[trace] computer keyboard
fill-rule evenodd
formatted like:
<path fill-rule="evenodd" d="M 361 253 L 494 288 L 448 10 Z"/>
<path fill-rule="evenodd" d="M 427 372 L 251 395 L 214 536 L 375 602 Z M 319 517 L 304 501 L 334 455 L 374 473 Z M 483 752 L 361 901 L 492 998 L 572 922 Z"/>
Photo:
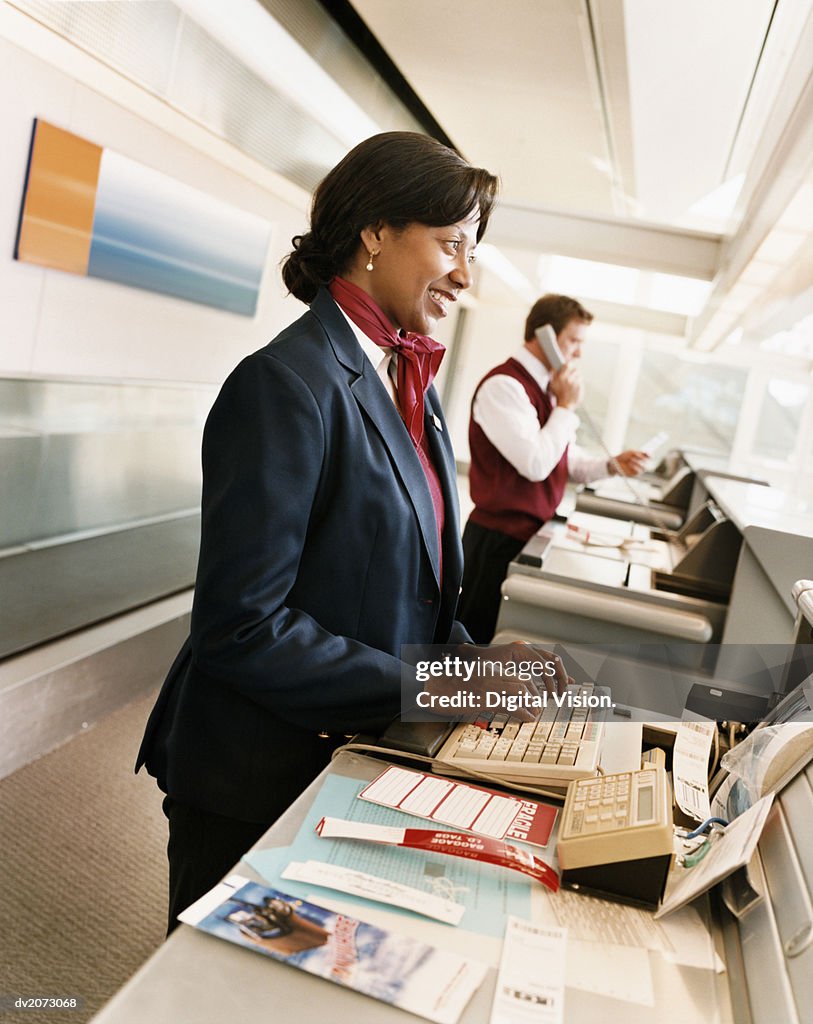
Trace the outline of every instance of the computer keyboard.
<path fill-rule="evenodd" d="M 573 684 L 567 687 L 566 698 L 560 708 L 551 700 L 536 721 L 521 723 L 502 714 L 457 726 L 437 755 L 436 771 L 452 773 L 453 768 L 470 769 L 513 782 L 560 788 L 564 789 L 571 780 L 597 776 L 604 731 L 606 707 L 592 708 L 574 706 L 573 697 L 601 696 L 609 693 L 609 689 L 589 684 Z"/>

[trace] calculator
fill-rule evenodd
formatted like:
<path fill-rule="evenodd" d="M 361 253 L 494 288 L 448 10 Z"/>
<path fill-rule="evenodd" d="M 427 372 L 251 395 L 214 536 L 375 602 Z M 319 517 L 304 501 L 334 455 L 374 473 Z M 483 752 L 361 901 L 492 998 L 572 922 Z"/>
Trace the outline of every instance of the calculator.
<path fill-rule="evenodd" d="M 569 786 L 561 818 L 557 852 L 564 886 L 619 901 L 647 907 L 657 907 L 663 893 L 673 853 L 673 829 L 671 793 L 667 774 L 662 764 L 654 763 L 637 770 L 573 781 Z"/>

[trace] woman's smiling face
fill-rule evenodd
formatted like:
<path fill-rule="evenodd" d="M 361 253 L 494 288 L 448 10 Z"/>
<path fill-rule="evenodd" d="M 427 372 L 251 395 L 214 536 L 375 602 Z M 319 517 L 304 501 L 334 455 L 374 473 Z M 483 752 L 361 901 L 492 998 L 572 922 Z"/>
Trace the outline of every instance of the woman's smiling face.
<path fill-rule="evenodd" d="M 353 278 L 376 302 L 395 328 L 425 335 L 430 333 L 439 320 L 446 316 L 461 290 L 468 288 L 472 282 L 471 264 L 474 260 L 479 211 L 475 210 L 466 220 L 447 227 L 434 227 L 415 222 L 400 230 L 385 224 L 377 229 L 365 229 L 361 236 L 367 253 L 373 254 L 373 271 L 364 271 Z"/>

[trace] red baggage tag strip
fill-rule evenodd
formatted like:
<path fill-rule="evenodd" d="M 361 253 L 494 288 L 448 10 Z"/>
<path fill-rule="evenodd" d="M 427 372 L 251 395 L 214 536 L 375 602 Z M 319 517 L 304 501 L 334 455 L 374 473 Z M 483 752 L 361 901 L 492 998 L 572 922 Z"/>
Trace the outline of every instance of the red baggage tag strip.
<path fill-rule="evenodd" d="M 316 831 L 322 838 L 341 839 L 354 839 L 461 857 L 499 866 L 525 874 L 544 885 L 554 892 L 559 890 L 559 877 L 551 867 L 528 851 L 518 846 L 485 837 L 450 831 L 394 827 L 325 817 L 316 825 Z"/>

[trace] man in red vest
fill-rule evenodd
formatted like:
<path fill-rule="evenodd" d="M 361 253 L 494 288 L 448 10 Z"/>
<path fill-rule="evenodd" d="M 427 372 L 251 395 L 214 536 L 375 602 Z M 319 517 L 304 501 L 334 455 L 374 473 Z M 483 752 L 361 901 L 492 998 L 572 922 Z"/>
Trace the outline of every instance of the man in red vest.
<path fill-rule="evenodd" d="M 592 316 L 576 299 L 549 293 L 535 303 L 526 319 L 524 344 L 512 357 L 486 374 L 474 393 L 469 430 L 471 496 L 475 506 L 463 533 L 465 562 L 458 616 L 476 643 L 488 643 L 493 635 L 500 603 L 500 589 L 509 565 L 533 534 L 556 513 L 568 479 L 585 484 L 616 472 L 606 458 L 588 456 L 572 443 L 580 420 L 575 411 L 583 399 L 583 381 L 577 363 Z M 566 364 L 555 373 L 534 332 L 546 323 L 551 325 Z M 625 475 L 637 475 L 644 469 L 647 456 L 642 452 L 628 449 L 614 458 Z"/>

